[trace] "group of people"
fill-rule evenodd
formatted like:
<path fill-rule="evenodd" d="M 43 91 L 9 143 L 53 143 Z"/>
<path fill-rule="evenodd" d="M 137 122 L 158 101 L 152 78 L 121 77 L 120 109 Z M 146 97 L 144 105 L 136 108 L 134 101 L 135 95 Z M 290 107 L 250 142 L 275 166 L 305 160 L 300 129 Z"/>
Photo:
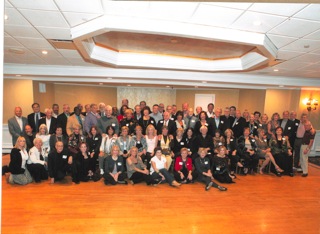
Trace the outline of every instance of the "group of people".
<path fill-rule="evenodd" d="M 291 176 L 301 167 L 303 177 L 308 176 L 308 156 L 314 140 L 315 131 L 305 113 L 298 121 L 295 112 L 283 111 L 282 118 L 275 112 L 269 121 L 268 116 L 257 111 L 251 114 L 246 109 L 243 113 L 234 106 L 224 108 L 224 114 L 220 107 L 215 108 L 213 103 L 207 104 L 207 112 L 198 106 L 195 111 L 185 102 L 180 110 L 174 105 L 154 104 L 151 109 L 143 100 L 132 109 L 128 104 L 128 99 L 123 99 L 119 114 L 117 109 L 103 103 L 86 105 L 84 113 L 81 103 L 77 105 L 71 114 L 68 104 L 63 104 L 63 113 L 59 114 L 59 107 L 56 103 L 50 108 L 46 108 L 44 113 L 40 113 L 40 105 L 37 103 L 31 104 L 34 112 L 23 118 L 21 107 L 14 107 L 14 117 L 8 120 L 8 124 L 14 146 L 11 152 L 9 183 L 24 184 L 46 180 L 50 177 L 51 183 L 62 180 L 70 173 L 74 183 L 86 182 L 90 180 L 97 181 L 103 177 L 105 185 L 111 185 L 144 182 L 148 185 L 155 185 L 166 182 L 170 185 L 176 187 L 197 181 L 204 182 L 206 191 L 213 187 L 225 192 L 227 188 L 216 183 L 234 183 L 237 171 L 244 175 L 255 173 L 263 174 L 267 168 L 278 176 L 287 175 Z M 259 166 L 260 158 L 264 162 Z"/>

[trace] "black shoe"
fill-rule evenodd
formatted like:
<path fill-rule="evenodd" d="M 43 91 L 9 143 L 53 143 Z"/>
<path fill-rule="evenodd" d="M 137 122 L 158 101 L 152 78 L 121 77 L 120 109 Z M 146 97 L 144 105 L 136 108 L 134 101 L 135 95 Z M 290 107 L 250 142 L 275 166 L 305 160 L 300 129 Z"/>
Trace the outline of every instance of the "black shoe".
<path fill-rule="evenodd" d="M 212 186 L 213 182 L 212 181 L 210 182 L 206 185 L 205 190 L 208 191 Z"/>
<path fill-rule="evenodd" d="M 292 177 L 294 176 L 294 173 L 289 173 L 289 176 Z"/>
<path fill-rule="evenodd" d="M 119 184 L 128 184 L 127 181 L 118 181 Z"/>
<path fill-rule="evenodd" d="M 303 172 L 302 177 L 307 177 L 308 175 L 308 173 L 304 173 Z"/>
<path fill-rule="evenodd" d="M 282 176 L 280 172 L 276 172 L 276 176 L 279 177 L 281 177 Z"/>
<path fill-rule="evenodd" d="M 217 188 L 221 191 L 227 191 L 227 188 L 219 185 L 218 186 Z"/>

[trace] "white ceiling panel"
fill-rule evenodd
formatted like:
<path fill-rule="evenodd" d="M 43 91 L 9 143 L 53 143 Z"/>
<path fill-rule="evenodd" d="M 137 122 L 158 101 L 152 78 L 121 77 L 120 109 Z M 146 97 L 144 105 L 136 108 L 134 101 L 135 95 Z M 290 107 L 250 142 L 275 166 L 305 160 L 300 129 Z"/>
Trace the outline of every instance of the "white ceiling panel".
<path fill-rule="evenodd" d="M 274 15 L 287 16 L 291 16 L 302 9 L 308 5 L 306 4 L 299 4 L 277 3 L 273 4 L 265 3 L 254 3 L 249 9 L 249 11 L 253 11 L 257 12 L 266 13 Z"/>
<path fill-rule="evenodd" d="M 278 25 L 282 22 L 286 20 L 286 17 L 279 16 L 275 16 L 261 13 L 256 13 L 247 11 L 238 19 L 231 25 L 232 28 L 249 31 L 265 33 L 266 32 Z M 261 22 L 261 24 L 256 26 L 253 23 L 257 21 Z"/>
<path fill-rule="evenodd" d="M 5 14 L 9 17 L 8 18 L 7 20 L 4 20 L 4 24 L 7 25 L 17 25 L 22 26 L 27 25 L 29 26 L 30 24 L 16 9 L 12 8 L 6 8 L 5 10 Z"/>
<path fill-rule="evenodd" d="M 277 48 L 280 48 L 284 46 L 289 44 L 298 39 L 299 38 L 289 37 L 281 36 L 277 35 L 267 34 L 268 37 L 273 43 Z"/>
<path fill-rule="evenodd" d="M 303 38 L 306 39 L 320 40 L 320 30 L 317 31 L 308 35 Z"/>
<path fill-rule="evenodd" d="M 27 9 L 47 10 L 59 10 L 53 1 L 54 0 L 29 0 L 25 1 L 19 0 L 9 0 L 16 8 Z"/>
<path fill-rule="evenodd" d="M 14 37 L 22 37 L 39 38 L 43 38 L 42 36 L 34 27 L 30 26 L 25 26 L 9 25 L 5 25 L 4 30 L 9 34 Z"/>
<path fill-rule="evenodd" d="M 79 54 L 77 50 L 72 50 L 62 49 L 58 49 L 58 50 L 60 53 L 61 54 L 65 57 L 68 58 L 82 58 L 80 54 Z"/>
<path fill-rule="evenodd" d="M 45 39 L 29 38 L 20 38 L 16 37 L 15 39 L 23 45 L 28 48 L 43 49 L 51 49 L 53 48 L 50 43 L 46 40 Z"/>
<path fill-rule="evenodd" d="M 289 60 L 296 57 L 301 55 L 305 53 L 301 52 L 289 51 L 283 50 L 279 50 L 277 55 L 277 59 Z"/>
<path fill-rule="evenodd" d="M 15 39 L 11 37 L 5 36 L 4 39 L 4 47 L 16 47 L 23 48 L 24 46 L 16 40 Z"/>
<path fill-rule="evenodd" d="M 26 10 L 21 10 L 21 12 L 34 26 L 39 27 L 37 26 L 48 27 L 55 27 L 68 28 L 69 26 L 67 22 L 64 18 L 60 12 L 48 11 L 44 11 Z"/>
<path fill-rule="evenodd" d="M 311 71 L 315 71 L 320 72 L 320 63 L 314 63 L 316 64 L 312 64 L 305 67 L 305 69 Z"/>
<path fill-rule="evenodd" d="M 319 50 L 315 50 L 310 53 L 316 54 L 320 54 L 320 48 Z"/>
<path fill-rule="evenodd" d="M 194 23 L 222 27 L 226 27 L 232 24 L 243 12 L 242 10 L 225 8 L 206 4 L 207 3 L 201 3 L 193 16 L 191 20 Z"/>
<path fill-rule="evenodd" d="M 96 18 L 102 15 L 100 14 L 95 14 L 81 13 L 67 12 L 63 12 L 63 14 L 71 27 L 73 27 L 91 20 Z"/>
<path fill-rule="evenodd" d="M 300 18 L 304 19 L 320 21 L 320 4 L 311 4 L 299 12 L 295 15 L 293 16 L 296 18 Z"/>
<path fill-rule="evenodd" d="M 301 39 L 296 41 L 295 41 L 290 44 L 281 48 L 284 50 L 296 51 L 303 52 L 309 52 L 317 49 L 320 48 L 320 42 L 316 40 Z"/>
<path fill-rule="evenodd" d="M 72 64 L 66 59 L 62 57 L 61 58 L 55 57 L 45 57 L 47 58 L 42 58 L 44 61 L 45 62 L 48 64 L 53 65 L 62 65 L 67 66 Z"/>
<path fill-rule="evenodd" d="M 189 19 L 192 15 L 196 9 L 199 4 L 200 3 L 188 2 L 170 2 L 169 6 L 167 2 L 150 2 L 148 12 L 148 16 L 154 18 L 162 19 L 169 20 L 167 19 L 180 20 Z M 178 11 L 176 10 L 179 9 Z"/>
<path fill-rule="evenodd" d="M 234 2 L 230 3 L 224 2 L 206 2 L 206 4 L 218 6 L 224 7 L 237 9 L 244 10 L 248 9 L 252 4 L 253 3 L 240 3 Z"/>
<path fill-rule="evenodd" d="M 103 9 L 100 0 L 55 0 L 55 1 L 62 12 L 63 11 L 76 12 L 91 13 L 95 14 L 96 13 L 103 13 Z"/>
<path fill-rule="evenodd" d="M 134 16 L 145 17 L 146 14 L 148 14 L 148 10 L 149 8 L 150 2 L 145 2 L 143 1 L 137 2 L 121 1 L 119 2 L 107 0 L 103 1 L 103 7 L 106 14 L 113 15 L 117 15 Z"/>
<path fill-rule="evenodd" d="M 39 32 L 47 39 L 54 39 L 67 40 L 71 40 L 71 37 L 70 28 L 63 28 L 45 27 L 36 27 Z"/>
<path fill-rule="evenodd" d="M 300 62 L 294 61 L 288 61 L 281 63 L 273 67 L 276 68 L 277 68 L 281 70 L 282 69 L 293 70 L 298 70 L 306 66 L 311 64 L 298 61 Z"/>
<path fill-rule="evenodd" d="M 5 7 L 14 7 L 7 1 L 9 0 L 5 0 Z"/>
<path fill-rule="evenodd" d="M 292 19 L 287 20 L 283 23 L 270 31 L 269 32 L 270 34 L 274 34 L 287 36 L 296 37 L 304 37 L 304 36 L 313 32 L 316 30 L 320 29 L 320 22 L 316 22 L 305 20 L 296 19 L 292 18 Z"/>
<path fill-rule="evenodd" d="M 320 55 L 308 53 L 309 54 L 305 54 L 300 56 L 293 59 L 291 60 L 294 61 L 300 61 L 312 63 L 318 63 L 320 60 Z"/>
<path fill-rule="evenodd" d="M 81 58 L 74 58 L 71 60 L 72 59 L 68 59 L 71 64 L 75 66 L 85 66 L 89 64 L 86 62 Z"/>

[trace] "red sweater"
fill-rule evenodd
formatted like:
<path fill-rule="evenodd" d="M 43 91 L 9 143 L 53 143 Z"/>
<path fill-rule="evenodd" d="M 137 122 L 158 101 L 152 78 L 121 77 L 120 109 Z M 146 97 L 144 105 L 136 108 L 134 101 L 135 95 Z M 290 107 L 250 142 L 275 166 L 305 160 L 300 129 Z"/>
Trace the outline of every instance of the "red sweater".
<path fill-rule="evenodd" d="M 181 156 L 180 156 L 176 158 L 175 163 L 175 168 L 174 166 L 175 171 L 179 171 L 181 170 L 183 165 L 182 158 Z M 186 166 L 188 171 L 192 170 L 192 159 L 188 157 L 186 161 Z"/>

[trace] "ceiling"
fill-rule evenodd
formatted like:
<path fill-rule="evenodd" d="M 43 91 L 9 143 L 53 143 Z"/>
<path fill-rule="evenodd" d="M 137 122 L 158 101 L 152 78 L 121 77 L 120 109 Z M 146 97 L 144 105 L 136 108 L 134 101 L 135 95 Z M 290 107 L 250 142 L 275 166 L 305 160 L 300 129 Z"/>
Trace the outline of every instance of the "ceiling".
<path fill-rule="evenodd" d="M 4 78 L 44 80 L 56 82 L 72 82 L 97 84 L 101 83 L 108 86 L 129 85 L 134 86 L 154 86 L 166 88 L 252 88 L 256 89 L 277 88 L 320 88 L 320 4 L 290 3 L 188 2 L 180 2 L 84 0 L 5 0 L 4 50 Z"/>

